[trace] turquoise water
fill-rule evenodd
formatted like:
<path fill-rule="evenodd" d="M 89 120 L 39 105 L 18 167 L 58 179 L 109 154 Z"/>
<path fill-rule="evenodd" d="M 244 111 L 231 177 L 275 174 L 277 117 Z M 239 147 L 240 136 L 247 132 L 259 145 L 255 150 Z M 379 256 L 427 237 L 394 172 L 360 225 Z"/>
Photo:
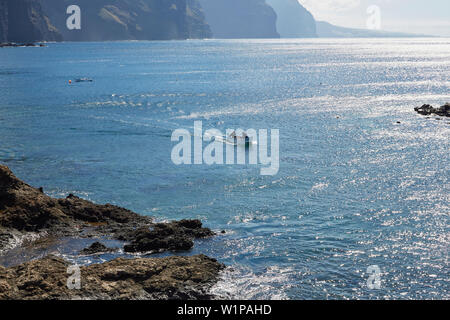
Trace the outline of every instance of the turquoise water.
<path fill-rule="evenodd" d="M 211 240 L 198 241 L 190 254 L 205 253 L 233 267 L 222 275 L 223 279 L 213 290 L 219 295 L 237 298 L 318 299 L 449 298 L 449 215 L 450 211 L 449 154 L 450 121 L 430 119 L 416 114 L 412 109 L 425 103 L 439 105 L 450 101 L 450 39 L 273 40 L 85 43 L 53 43 L 44 48 L 0 49 L 0 162 L 6 164 L 21 178 L 35 186 L 42 186 L 49 195 L 62 197 L 72 193 L 99 203 L 113 203 L 162 220 L 197 217 L 214 230 L 228 232 Z M 204 128 L 280 129 L 280 170 L 276 176 L 261 176 L 258 165 L 175 166 L 171 161 L 171 133 L 178 128 L 193 129 L 194 120 L 202 120 Z M 381 269 L 381 289 L 371 291 L 367 286 L 367 268 L 373 264 Z M 68 79 L 91 77 L 95 82 L 68 84 Z"/>

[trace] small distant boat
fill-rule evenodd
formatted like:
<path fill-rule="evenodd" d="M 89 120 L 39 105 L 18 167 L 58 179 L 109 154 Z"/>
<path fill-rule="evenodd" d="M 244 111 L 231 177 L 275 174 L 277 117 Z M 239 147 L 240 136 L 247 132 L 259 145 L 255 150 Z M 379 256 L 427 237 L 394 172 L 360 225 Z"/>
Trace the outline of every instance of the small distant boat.
<path fill-rule="evenodd" d="M 248 136 L 245 133 L 241 136 L 234 135 L 224 136 L 212 136 L 210 137 L 214 137 L 215 141 L 217 141 L 231 145 L 248 147 L 252 145 L 256 145 L 257 141 Z"/>
<path fill-rule="evenodd" d="M 235 145 L 245 145 L 247 147 L 251 144 L 250 137 L 248 136 L 241 137 L 235 136 L 234 139 L 230 137 L 230 139 L 233 143 Z"/>
<path fill-rule="evenodd" d="M 93 79 L 87 78 L 79 78 L 74 81 L 76 82 L 93 82 Z"/>
<path fill-rule="evenodd" d="M 243 145 L 246 147 L 248 147 L 253 144 L 256 144 L 256 141 L 254 141 L 245 133 L 244 132 L 242 136 L 238 136 L 235 134 L 230 135 L 227 139 L 231 144 L 236 145 Z"/>

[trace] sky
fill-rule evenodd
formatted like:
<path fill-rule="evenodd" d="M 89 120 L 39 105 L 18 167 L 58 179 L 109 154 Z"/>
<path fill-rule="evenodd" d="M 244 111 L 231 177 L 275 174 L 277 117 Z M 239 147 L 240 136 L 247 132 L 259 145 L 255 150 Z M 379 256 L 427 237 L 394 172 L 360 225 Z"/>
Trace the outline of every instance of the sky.
<path fill-rule="evenodd" d="M 380 7 L 381 29 L 387 31 L 392 31 L 430 35 L 446 36 L 450 38 L 450 0 L 299 0 L 299 2 L 309 10 L 318 21 L 326 21 L 339 26 L 357 28 L 367 28 L 367 21 L 369 17 L 367 10 L 370 6 L 374 5 Z"/>

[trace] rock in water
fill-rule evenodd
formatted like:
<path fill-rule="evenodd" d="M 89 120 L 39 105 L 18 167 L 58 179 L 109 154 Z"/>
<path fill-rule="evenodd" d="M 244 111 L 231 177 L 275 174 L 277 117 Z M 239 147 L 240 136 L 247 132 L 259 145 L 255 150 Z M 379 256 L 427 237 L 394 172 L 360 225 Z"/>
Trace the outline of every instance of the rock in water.
<path fill-rule="evenodd" d="M 68 270 L 69 263 L 62 259 L 54 256 L 49 256 L 13 267 L 8 268 L 0 267 L 0 299 L 25 299 L 29 300 L 44 299 L 137 299 L 210 299 L 209 289 L 217 280 L 219 272 L 225 267 L 215 260 L 203 255 L 197 255 L 188 257 L 181 257 L 126 259 L 120 258 L 108 262 L 81 267 L 80 271 L 81 289 L 69 289 L 67 285 L 71 274 Z"/>
<path fill-rule="evenodd" d="M 82 250 L 81 251 L 80 253 L 84 255 L 88 255 L 104 253 L 113 252 L 118 250 L 115 248 L 109 248 L 99 242 L 94 242 L 93 244 L 86 248 Z"/>
<path fill-rule="evenodd" d="M 132 236 L 132 242 L 124 247 L 125 252 L 144 252 L 153 251 L 176 250 L 190 250 L 193 246 L 193 240 L 196 238 L 206 238 L 215 234 L 209 229 L 202 227 L 202 223 L 198 220 L 183 220 L 167 223 L 160 223 L 156 224 L 150 229 L 146 228 L 142 228 L 136 231 Z"/>
<path fill-rule="evenodd" d="M 414 108 L 414 110 L 420 114 L 425 115 L 437 114 L 435 115 L 450 117 L 450 103 L 446 103 L 446 104 L 442 106 L 439 108 L 435 108 L 428 104 L 426 104 L 422 105 L 419 109 L 419 107 Z"/>

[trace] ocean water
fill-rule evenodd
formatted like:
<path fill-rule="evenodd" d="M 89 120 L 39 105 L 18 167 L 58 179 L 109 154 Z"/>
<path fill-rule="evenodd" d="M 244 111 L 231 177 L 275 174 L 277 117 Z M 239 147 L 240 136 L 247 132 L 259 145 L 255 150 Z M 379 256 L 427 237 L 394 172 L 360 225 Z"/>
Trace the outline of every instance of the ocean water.
<path fill-rule="evenodd" d="M 450 119 L 423 118 L 412 109 L 425 103 L 437 106 L 450 101 L 450 39 L 397 39 L 309 40 L 234 40 L 86 43 L 51 43 L 45 48 L 0 49 L 0 162 L 9 166 L 18 176 L 34 186 L 42 186 L 50 196 L 62 197 L 72 193 L 99 203 L 112 203 L 161 220 L 199 218 L 211 229 L 227 232 L 212 239 L 197 241 L 193 250 L 184 254 L 206 253 L 230 266 L 213 290 L 218 296 L 247 299 L 449 299 L 450 183 Z M 260 165 L 174 165 L 171 161 L 172 131 L 181 127 L 192 131 L 195 120 L 203 120 L 203 128 L 280 129 L 280 170 L 276 176 L 260 176 Z M 368 289 L 369 266 L 379 266 L 381 289 Z M 69 84 L 68 79 L 91 77 L 95 82 Z"/>

